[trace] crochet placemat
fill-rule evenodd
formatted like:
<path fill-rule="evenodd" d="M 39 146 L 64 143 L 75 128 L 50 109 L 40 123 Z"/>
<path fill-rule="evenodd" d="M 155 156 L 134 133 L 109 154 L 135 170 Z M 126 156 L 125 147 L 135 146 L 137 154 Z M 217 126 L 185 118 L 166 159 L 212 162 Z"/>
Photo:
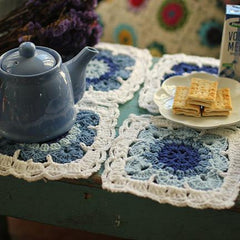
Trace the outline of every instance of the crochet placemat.
<path fill-rule="evenodd" d="M 184 75 L 189 74 L 195 72 L 206 72 L 212 74 L 217 74 L 218 72 L 219 60 L 214 58 L 206 57 L 193 56 L 182 54 L 176 54 L 170 55 L 166 54 L 161 58 L 159 60 L 154 66 L 148 73 L 148 77 L 146 79 L 144 83 L 144 87 L 141 89 L 139 97 L 139 106 L 147 110 L 152 113 L 159 113 L 158 107 L 153 101 L 153 97 L 155 93 L 164 81 L 168 78 L 177 75 Z"/>
<path fill-rule="evenodd" d="M 222 128 L 207 130 L 195 130 L 169 121 L 159 116 L 143 115 L 141 116 L 131 115 L 120 128 L 119 135 L 114 141 L 110 150 L 110 157 L 105 163 L 105 169 L 102 175 L 103 188 L 113 192 L 126 192 L 158 201 L 160 203 L 168 203 L 177 206 L 188 206 L 196 208 L 209 208 L 222 209 L 232 207 L 239 191 L 240 169 L 240 159 L 239 155 L 240 137 L 240 133 L 239 126 L 228 128 Z"/>
<path fill-rule="evenodd" d="M 87 178 L 99 170 L 102 162 L 106 160 L 107 156 L 107 151 L 110 147 L 112 141 L 115 136 L 115 128 L 119 113 L 117 104 L 113 103 L 95 101 L 86 97 L 84 97 L 79 103 L 75 105 L 77 113 L 76 121 L 73 127 L 65 134 L 57 139 L 42 143 L 26 144 L 9 142 L 1 138 L 0 145 L 0 175 L 4 176 L 9 175 L 24 179 L 28 181 L 33 181 L 41 179 L 49 179 L 54 180 L 62 178 Z"/>
<path fill-rule="evenodd" d="M 86 86 L 87 90 L 86 95 L 92 98 L 97 99 L 99 98 L 118 103 L 124 103 L 133 98 L 134 93 L 140 88 L 140 86 L 144 81 L 147 75 L 147 72 L 152 63 L 152 58 L 148 50 L 144 50 L 129 46 L 116 44 L 100 43 L 95 47 L 100 51 L 90 62 L 87 67 L 86 72 Z"/>

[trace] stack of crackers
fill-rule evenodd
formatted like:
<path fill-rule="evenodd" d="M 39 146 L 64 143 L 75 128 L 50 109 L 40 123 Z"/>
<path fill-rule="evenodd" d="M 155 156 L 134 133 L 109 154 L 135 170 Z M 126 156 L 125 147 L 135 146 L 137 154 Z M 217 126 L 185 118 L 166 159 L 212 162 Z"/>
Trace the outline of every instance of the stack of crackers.
<path fill-rule="evenodd" d="M 218 89 L 218 82 L 204 79 L 196 78 L 192 78 L 190 87 L 180 86 L 177 87 L 174 99 L 173 108 L 173 114 L 182 114 L 188 116 L 200 117 L 203 116 L 228 116 L 232 110 L 232 106 L 230 92 L 230 88 L 222 88 Z"/>

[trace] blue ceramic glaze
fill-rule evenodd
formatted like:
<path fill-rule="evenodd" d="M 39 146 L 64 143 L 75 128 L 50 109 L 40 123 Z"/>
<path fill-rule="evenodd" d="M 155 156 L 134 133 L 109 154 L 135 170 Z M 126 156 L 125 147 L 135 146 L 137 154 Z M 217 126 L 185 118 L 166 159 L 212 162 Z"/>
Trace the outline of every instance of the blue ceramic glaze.
<path fill-rule="evenodd" d="M 76 115 L 74 105 L 83 96 L 85 89 L 85 70 L 88 63 L 93 56 L 97 54 L 97 50 L 87 47 L 82 50 L 78 55 L 63 65 L 60 55 L 54 50 L 44 47 L 36 47 L 31 43 L 23 43 L 18 49 L 14 49 L 2 55 L 0 61 L 0 135 L 8 139 L 18 142 L 43 142 L 57 137 L 68 131 L 74 124 Z"/>

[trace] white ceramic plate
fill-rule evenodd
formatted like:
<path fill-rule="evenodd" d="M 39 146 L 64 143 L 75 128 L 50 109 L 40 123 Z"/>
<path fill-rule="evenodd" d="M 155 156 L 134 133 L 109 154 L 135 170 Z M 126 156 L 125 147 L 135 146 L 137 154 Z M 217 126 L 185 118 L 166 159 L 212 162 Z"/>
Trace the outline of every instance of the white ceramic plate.
<path fill-rule="evenodd" d="M 166 118 L 172 121 L 184 124 L 184 125 L 195 128 L 204 129 L 213 128 L 221 126 L 230 125 L 236 123 L 240 120 L 240 83 L 237 81 L 229 78 L 225 78 L 219 77 L 205 73 L 193 73 L 193 74 L 182 76 L 175 76 L 168 79 L 163 83 L 161 88 L 157 90 L 154 96 L 154 102 L 158 105 L 160 113 Z M 176 86 L 190 86 L 190 82 L 193 77 L 203 78 L 214 81 L 218 81 L 218 88 L 222 88 L 226 87 L 230 88 L 231 97 L 233 109 L 228 117 L 201 117 L 200 118 L 181 115 L 176 115 L 172 113 L 172 109 L 173 101 L 175 93 Z"/>

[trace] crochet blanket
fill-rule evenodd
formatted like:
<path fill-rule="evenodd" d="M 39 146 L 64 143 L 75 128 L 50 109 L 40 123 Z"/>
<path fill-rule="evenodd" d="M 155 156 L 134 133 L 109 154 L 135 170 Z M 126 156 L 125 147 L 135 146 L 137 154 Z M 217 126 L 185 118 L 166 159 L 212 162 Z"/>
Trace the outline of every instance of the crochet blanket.
<path fill-rule="evenodd" d="M 210 0 L 212 1 L 204 0 L 199 1 L 193 0 L 160 0 L 156 1 L 142 0 L 114 0 L 110 1 L 106 0 L 102 0 L 96 10 L 100 16 L 100 20 L 103 27 L 103 32 L 102 41 L 109 42 L 132 45 L 136 47 L 144 48 L 148 48 L 154 56 L 161 56 L 166 53 L 173 54 L 181 52 L 186 54 L 215 57 L 219 57 L 221 40 L 225 10 L 225 3 L 239 4 L 239 1 Z"/>

